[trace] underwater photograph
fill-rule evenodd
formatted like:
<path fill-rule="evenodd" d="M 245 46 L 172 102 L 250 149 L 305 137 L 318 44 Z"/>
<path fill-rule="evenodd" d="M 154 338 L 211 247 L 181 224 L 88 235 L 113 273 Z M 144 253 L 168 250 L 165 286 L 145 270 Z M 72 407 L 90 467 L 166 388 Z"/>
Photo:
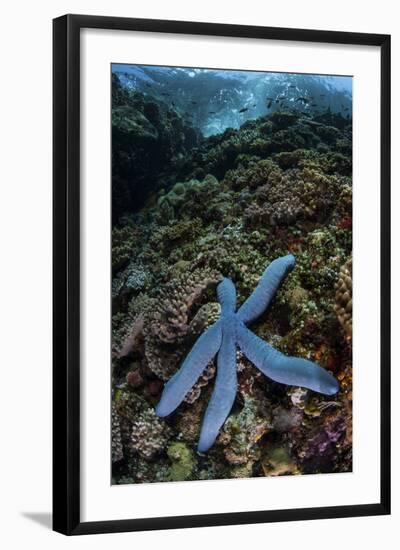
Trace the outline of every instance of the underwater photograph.
<path fill-rule="evenodd" d="M 111 64 L 112 243 L 111 456 L 112 462 L 111 483 L 115 485 L 352 472 L 352 76 L 346 76 L 143 65 Z"/>

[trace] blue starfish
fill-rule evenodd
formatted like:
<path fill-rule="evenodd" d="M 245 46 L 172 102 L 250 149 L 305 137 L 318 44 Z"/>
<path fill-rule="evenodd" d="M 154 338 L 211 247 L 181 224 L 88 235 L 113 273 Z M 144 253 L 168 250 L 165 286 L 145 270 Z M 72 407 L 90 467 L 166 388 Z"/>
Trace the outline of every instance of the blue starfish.
<path fill-rule="evenodd" d="M 237 390 L 236 345 L 243 353 L 264 375 L 277 382 L 284 384 L 304 387 L 326 395 L 332 395 L 338 392 L 339 384 L 332 374 L 313 362 L 305 359 L 286 356 L 261 339 L 245 326 L 258 318 L 268 307 L 282 280 L 294 266 L 295 258 L 290 254 L 273 261 L 264 272 L 256 288 L 236 313 L 236 288 L 230 279 L 224 278 L 217 288 L 218 299 L 221 306 L 221 316 L 209 329 L 200 336 L 180 368 L 165 386 L 161 399 L 156 408 L 156 414 L 160 417 L 168 416 L 178 407 L 210 361 L 217 355 L 217 372 L 214 389 L 203 420 L 198 446 L 198 452 L 206 452 L 214 443 L 222 426 L 230 412 L 235 400 Z"/>

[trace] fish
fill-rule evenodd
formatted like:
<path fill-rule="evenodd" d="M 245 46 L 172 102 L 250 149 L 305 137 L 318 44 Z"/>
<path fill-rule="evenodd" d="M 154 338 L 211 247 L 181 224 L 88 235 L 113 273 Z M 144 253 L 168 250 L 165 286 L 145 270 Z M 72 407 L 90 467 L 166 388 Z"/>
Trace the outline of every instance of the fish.
<path fill-rule="evenodd" d="M 146 82 L 146 86 L 151 88 L 153 86 L 151 84 L 147 83 Z"/>
<path fill-rule="evenodd" d="M 296 85 L 290 85 L 287 87 L 292 88 L 296 88 Z"/>
<path fill-rule="evenodd" d="M 209 114 L 214 114 L 217 112 L 213 111 L 209 111 Z"/>
<path fill-rule="evenodd" d="M 257 105 L 258 104 L 256 104 L 251 105 L 253 106 L 254 109 Z"/>
<path fill-rule="evenodd" d="M 267 108 L 270 109 L 272 104 L 272 101 L 270 100 L 267 105 Z"/>
<path fill-rule="evenodd" d="M 239 113 L 243 113 L 247 111 L 248 111 L 248 107 L 245 107 L 243 108 L 238 111 Z"/>
<path fill-rule="evenodd" d="M 191 101 L 192 104 L 197 104 L 197 101 Z"/>

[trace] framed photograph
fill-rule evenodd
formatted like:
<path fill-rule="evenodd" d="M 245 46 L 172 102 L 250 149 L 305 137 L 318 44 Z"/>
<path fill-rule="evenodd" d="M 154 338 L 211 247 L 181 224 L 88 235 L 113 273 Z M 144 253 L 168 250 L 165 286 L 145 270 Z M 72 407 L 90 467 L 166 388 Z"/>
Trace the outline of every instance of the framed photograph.
<path fill-rule="evenodd" d="M 385 35 L 74 15 L 54 19 L 54 530 L 68 535 L 390 514 L 390 37 Z"/>

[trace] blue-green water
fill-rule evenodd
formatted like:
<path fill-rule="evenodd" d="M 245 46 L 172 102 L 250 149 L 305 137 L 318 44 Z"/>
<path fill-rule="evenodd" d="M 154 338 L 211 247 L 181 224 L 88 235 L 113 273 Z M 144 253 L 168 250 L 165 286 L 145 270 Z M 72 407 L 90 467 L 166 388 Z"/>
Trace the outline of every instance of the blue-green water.
<path fill-rule="evenodd" d="M 246 121 L 280 110 L 300 111 L 311 116 L 317 116 L 329 110 L 333 113 L 339 113 L 346 118 L 351 118 L 352 100 L 352 78 L 348 76 L 310 75 L 301 74 L 207 69 L 118 64 L 112 64 L 112 70 L 118 77 L 122 85 L 151 97 L 173 109 L 190 125 L 201 131 L 205 137 L 223 132 L 227 127 L 238 128 Z"/>

